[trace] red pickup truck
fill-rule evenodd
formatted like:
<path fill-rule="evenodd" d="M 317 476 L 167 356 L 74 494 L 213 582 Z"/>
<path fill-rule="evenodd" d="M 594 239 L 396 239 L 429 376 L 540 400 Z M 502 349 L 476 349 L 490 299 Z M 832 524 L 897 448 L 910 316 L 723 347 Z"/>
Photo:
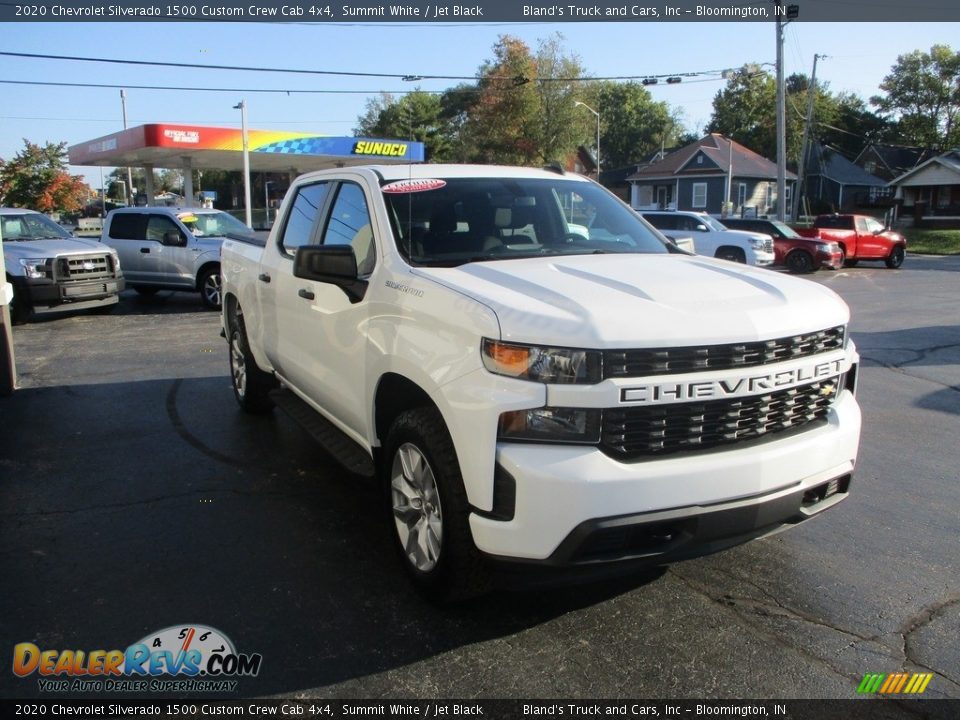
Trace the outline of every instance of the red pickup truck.
<path fill-rule="evenodd" d="M 860 260 L 883 260 L 889 268 L 900 268 L 905 258 L 906 240 L 904 236 L 886 227 L 881 222 L 870 216 L 847 214 L 825 214 L 817 217 L 812 228 L 795 228 L 802 237 L 819 238 L 828 242 L 837 242 L 845 256 L 845 265 L 849 267 L 855 266 Z"/>

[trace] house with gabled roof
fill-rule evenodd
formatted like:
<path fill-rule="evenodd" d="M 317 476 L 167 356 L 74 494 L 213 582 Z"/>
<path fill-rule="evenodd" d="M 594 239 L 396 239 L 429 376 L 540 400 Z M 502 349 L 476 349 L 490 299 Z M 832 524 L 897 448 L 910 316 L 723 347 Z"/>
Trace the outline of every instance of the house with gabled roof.
<path fill-rule="evenodd" d="M 853 161 L 867 172 L 888 182 L 936 156 L 936 151 L 928 148 L 879 143 L 868 143 Z"/>
<path fill-rule="evenodd" d="M 953 149 L 930 159 L 892 180 L 889 185 L 896 189 L 896 197 L 901 200 L 904 212 L 913 212 L 916 217 L 924 221 L 936 218 L 952 218 L 956 222 L 942 223 L 927 223 L 953 226 L 960 225 L 960 149 Z"/>
<path fill-rule="evenodd" d="M 631 185 L 630 205 L 636 209 L 662 209 L 695 210 L 720 215 L 726 210 L 734 214 L 748 214 L 765 215 L 775 212 L 777 168 L 776 164 L 737 142 L 717 133 L 712 133 L 670 154 L 661 160 L 639 170 L 627 178 Z M 787 171 L 786 205 L 789 209 L 796 175 Z"/>
<path fill-rule="evenodd" d="M 888 207 L 892 202 L 893 195 L 887 187 L 887 182 L 881 178 L 871 174 L 845 157 L 837 150 L 813 141 L 808 147 L 804 173 L 803 192 L 806 208 L 813 214 L 824 212 L 857 212 L 866 207 Z"/>

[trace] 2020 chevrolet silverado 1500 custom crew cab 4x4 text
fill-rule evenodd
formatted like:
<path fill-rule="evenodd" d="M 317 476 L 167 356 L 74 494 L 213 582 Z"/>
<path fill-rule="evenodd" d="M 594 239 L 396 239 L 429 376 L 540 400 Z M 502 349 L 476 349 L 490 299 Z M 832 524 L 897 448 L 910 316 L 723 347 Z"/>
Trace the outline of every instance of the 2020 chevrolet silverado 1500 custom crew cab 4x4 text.
<path fill-rule="evenodd" d="M 292 184 L 266 245 L 227 240 L 222 247 L 223 321 L 236 399 L 249 412 L 264 412 L 277 402 L 322 440 L 331 453 L 358 473 L 379 474 L 398 549 L 411 576 L 421 587 L 455 597 L 481 588 L 491 560 L 552 566 L 596 566 L 618 561 L 657 564 L 721 549 L 803 521 L 847 498 L 859 442 L 860 413 L 855 396 L 858 356 L 847 332 L 848 308 L 833 292 L 816 283 L 686 253 L 667 243 L 615 196 L 583 177 L 545 170 L 475 166 L 423 165 L 342 168 L 303 175 Z"/>
<path fill-rule="evenodd" d="M 34 314 L 87 309 L 109 311 L 117 304 L 119 292 L 125 288 L 117 252 L 96 240 L 76 238 L 47 216 L 35 211 L 17 208 L 0 208 L 0 235 L 3 240 L 6 278 L 13 285 L 14 295 L 11 313 L 15 321 L 24 320 Z"/>

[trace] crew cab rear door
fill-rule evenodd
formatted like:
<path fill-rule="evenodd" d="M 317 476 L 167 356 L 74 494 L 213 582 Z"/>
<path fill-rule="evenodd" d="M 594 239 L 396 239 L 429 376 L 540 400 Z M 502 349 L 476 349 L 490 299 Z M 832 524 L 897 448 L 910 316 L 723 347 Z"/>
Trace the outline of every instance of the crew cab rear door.
<path fill-rule="evenodd" d="M 370 201 L 360 183 L 349 181 L 322 182 L 323 187 L 300 186 L 291 206 L 289 217 L 279 238 L 281 253 L 270 253 L 279 266 L 269 269 L 276 316 L 276 347 L 268 353 L 286 382 L 316 405 L 343 429 L 361 436 L 366 416 L 366 319 L 369 313 L 367 301 L 352 299 L 338 285 L 294 277 L 293 260 L 298 242 L 311 245 L 352 245 L 361 275 L 370 275 L 376 264 L 376 246 L 371 222 Z M 308 219 L 312 220 L 307 234 L 303 232 Z"/>

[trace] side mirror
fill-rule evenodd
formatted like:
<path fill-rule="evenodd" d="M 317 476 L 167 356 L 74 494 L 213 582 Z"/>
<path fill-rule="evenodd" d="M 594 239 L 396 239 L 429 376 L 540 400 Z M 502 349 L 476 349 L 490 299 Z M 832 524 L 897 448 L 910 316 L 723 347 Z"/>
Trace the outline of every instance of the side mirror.
<path fill-rule="evenodd" d="M 697 224 L 695 228 L 696 231 L 703 232 L 707 232 L 708 230 L 707 226 L 704 224 Z"/>
<path fill-rule="evenodd" d="M 187 243 L 187 239 L 177 231 L 170 231 L 163 234 L 163 244 L 168 246 L 179 247 L 186 247 Z"/>
<path fill-rule="evenodd" d="M 364 298 L 368 282 L 358 278 L 357 260 L 352 245 L 326 245 L 324 246 L 302 246 L 298 248 L 294 258 L 293 274 L 295 277 L 340 286 L 353 304 Z"/>

